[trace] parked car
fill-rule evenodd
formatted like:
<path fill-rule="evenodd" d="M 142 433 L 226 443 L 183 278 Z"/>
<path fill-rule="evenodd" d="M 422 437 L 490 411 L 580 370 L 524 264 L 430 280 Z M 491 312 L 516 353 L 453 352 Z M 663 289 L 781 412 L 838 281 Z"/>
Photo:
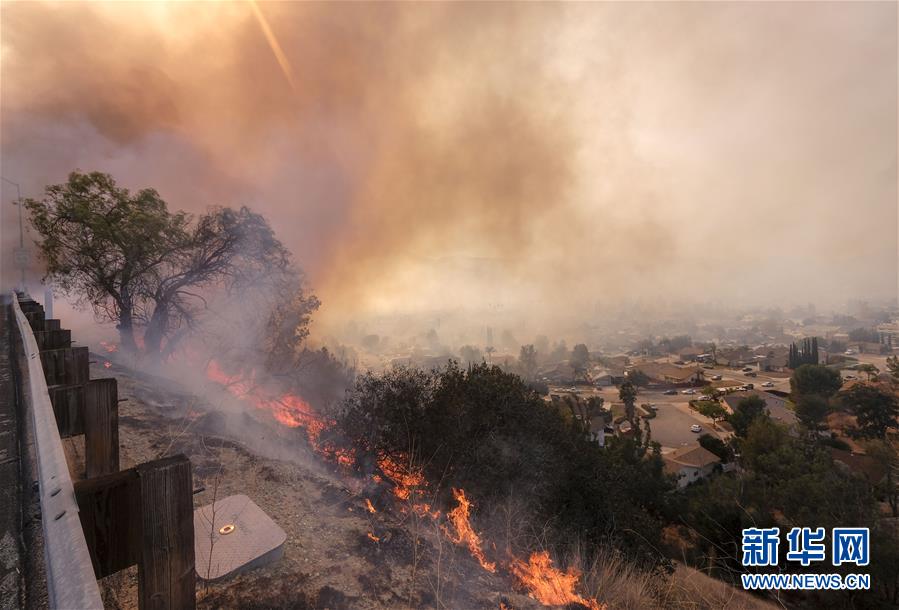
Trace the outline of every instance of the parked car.
<path fill-rule="evenodd" d="M 754 370 L 751 367 L 747 366 L 742 369 L 743 372 L 748 372 Z"/>
<path fill-rule="evenodd" d="M 692 424 L 690 428 L 691 432 L 696 433 L 700 433 L 702 430 L 702 426 L 698 424 Z"/>
<path fill-rule="evenodd" d="M 673 389 L 670 389 L 663 392 L 664 395 L 676 395 L 677 393 L 677 391 Z"/>
<path fill-rule="evenodd" d="M 681 393 L 685 395 L 693 395 L 695 394 L 695 390 L 691 388 L 692 389 L 687 389 L 682 391 Z"/>
<path fill-rule="evenodd" d="M 714 381 L 720 381 L 722 378 L 722 376 L 720 375 L 712 375 L 710 379 Z"/>
<path fill-rule="evenodd" d="M 773 382 L 769 381 L 762 384 L 761 383 L 762 387 L 766 387 L 771 388 L 769 387 L 774 387 L 775 384 Z"/>
<path fill-rule="evenodd" d="M 757 373 L 753 371 L 748 371 L 750 372 L 745 372 L 744 375 L 750 377 L 757 377 Z"/>

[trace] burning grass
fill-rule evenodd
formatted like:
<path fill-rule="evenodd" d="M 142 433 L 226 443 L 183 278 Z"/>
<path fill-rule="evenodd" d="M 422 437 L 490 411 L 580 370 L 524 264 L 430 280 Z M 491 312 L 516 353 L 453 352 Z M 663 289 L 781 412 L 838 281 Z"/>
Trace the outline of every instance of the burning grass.
<path fill-rule="evenodd" d="M 399 509 L 404 512 L 410 509 L 418 516 L 428 518 L 439 524 L 439 529 L 453 544 L 465 547 L 482 569 L 491 574 L 496 573 L 498 563 L 488 559 L 484 551 L 484 542 L 471 523 L 472 502 L 462 489 L 453 488 L 452 492 L 456 505 L 446 514 L 444 523 L 440 523 L 442 513 L 419 499 L 430 494 L 430 485 L 423 473 L 408 460 L 381 454 L 377 460 L 379 470 L 392 485 L 392 493 L 401 504 Z M 336 423 L 318 413 L 302 397 L 289 393 L 276 394 L 257 383 L 255 372 L 248 375 L 229 375 L 213 360 L 207 367 L 208 378 L 222 385 L 233 396 L 271 414 L 276 421 L 285 426 L 303 429 L 312 449 L 326 459 L 348 469 L 356 464 L 356 455 L 352 449 L 340 448 L 322 441 L 323 432 L 334 427 Z M 591 610 L 600 610 L 605 608 L 594 599 L 575 593 L 581 574 L 576 568 L 570 567 L 564 571 L 554 567 L 546 551 L 532 553 L 526 562 L 512 555 L 506 566 L 519 585 L 534 599 L 545 605 L 579 604 Z M 369 543 L 380 545 L 384 538 L 370 531 L 365 534 Z M 370 515 L 378 512 L 367 497 L 364 505 Z M 376 485 L 383 481 L 380 476 L 374 474 L 369 476 Z"/>

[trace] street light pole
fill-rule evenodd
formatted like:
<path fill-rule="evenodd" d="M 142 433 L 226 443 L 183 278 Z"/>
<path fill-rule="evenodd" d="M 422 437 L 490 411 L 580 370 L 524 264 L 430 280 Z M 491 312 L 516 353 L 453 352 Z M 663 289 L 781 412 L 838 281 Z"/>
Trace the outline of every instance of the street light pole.
<path fill-rule="evenodd" d="M 24 257 L 25 253 L 24 244 L 24 236 L 22 210 L 22 204 L 20 186 L 19 184 L 4 177 L 0 177 L 4 181 L 16 187 L 17 193 L 17 201 L 13 204 L 18 206 L 19 242 L 19 252 L 22 252 L 17 257 L 17 262 L 19 262 L 21 274 L 21 285 L 20 287 L 24 292 L 25 288 L 25 268 L 26 264 L 23 260 L 19 260 L 19 256 Z"/>

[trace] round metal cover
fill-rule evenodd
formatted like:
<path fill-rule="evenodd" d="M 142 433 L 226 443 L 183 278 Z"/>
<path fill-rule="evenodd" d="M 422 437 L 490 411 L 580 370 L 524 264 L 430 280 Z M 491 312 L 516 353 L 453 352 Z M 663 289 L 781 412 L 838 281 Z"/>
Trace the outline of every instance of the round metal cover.
<path fill-rule="evenodd" d="M 286 540 L 286 534 L 268 515 L 245 495 L 235 495 L 218 500 L 213 504 L 196 509 L 194 514 L 196 570 L 200 579 L 215 580 L 277 560 L 283 553 L 283 545 Z"/>

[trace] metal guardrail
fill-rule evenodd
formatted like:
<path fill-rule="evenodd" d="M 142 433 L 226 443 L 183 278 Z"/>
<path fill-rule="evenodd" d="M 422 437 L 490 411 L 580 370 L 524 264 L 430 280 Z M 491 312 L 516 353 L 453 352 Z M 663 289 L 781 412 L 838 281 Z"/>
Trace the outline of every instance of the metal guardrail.
<path fill-rule="evenodd" d="M 66 609 L 83 609 L 104 608 L 79 515 L 79 509 L 42 368 L 39 348 L 27 318 L 20 308 L 16 293 L 12 297 L 12 305 L 23 346 L 24 356 L 27 366 L 27 384 L 23 384 L 23 394 L 30 414 L 36 455 L 43 533 L 43 541 L 49 602 L 51 608 Z"/>

